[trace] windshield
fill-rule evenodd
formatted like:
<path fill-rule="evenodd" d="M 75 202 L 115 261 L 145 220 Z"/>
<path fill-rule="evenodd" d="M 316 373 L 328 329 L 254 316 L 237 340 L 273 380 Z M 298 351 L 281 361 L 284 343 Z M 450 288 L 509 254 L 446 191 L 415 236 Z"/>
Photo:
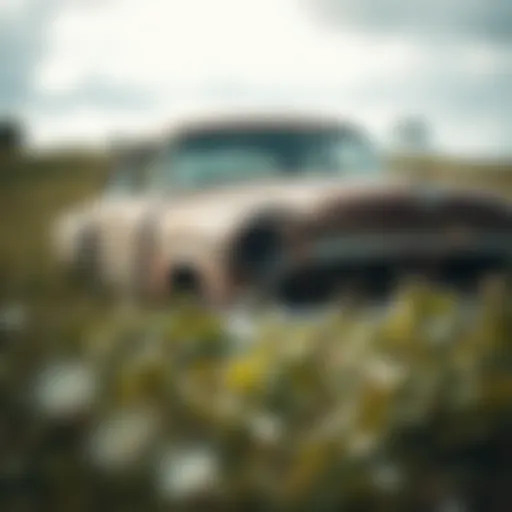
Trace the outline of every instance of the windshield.
<path fill-rule="evenodd" d="M 312 176 L 346 176 L 363 175 L 380 171 L 378 161 L 373 148 L 361 135 L 349 130 L 320 130 L 273 130 L 229 132 L 223 131 L 189 136 L 179 141 L 163 155 L 152 178 L 153 186 L 186 189 L 206 188 L 225 184 L 258 181 L 270 178 Z"/>

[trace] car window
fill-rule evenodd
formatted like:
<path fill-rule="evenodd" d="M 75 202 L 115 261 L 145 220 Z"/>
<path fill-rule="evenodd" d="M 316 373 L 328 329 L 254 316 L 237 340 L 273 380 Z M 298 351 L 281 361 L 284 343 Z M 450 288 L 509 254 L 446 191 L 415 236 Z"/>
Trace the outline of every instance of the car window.
<path fill-rule="evenodd" d="M 380 167 L 380 163 L 374 148 L 363 139 L 348 136 L 341 138 L 336 137 L 321 139 L 305 155 L 304 168 L 309 174 L 322 173 L 329 171 L 335 174 L 339 173 L 340 175 L 377 173 L 381 171 Z"/>
<path fill-rule="evenodd" d="M 271 153 L 249 147 L 219 148 L 212 147 L 193 152 L 187 151 L 178 151 L 173 158 L 173 171 L 174 183 L 181 188 L 205 187 L 237 181 L 241 182 L 255 180 L 275 175 L 279 167 L 279 160 Z"/>
<path fill-rule="evenodd" d="M 362 136 L 353 130 L 333 129 L 286 129 L 239 130 L 235 131 L 223 130 L 188 135 L 164 150 L 155 166 L 151 169 L 151 186 L 158 189 L 205 188 L 232 183 L 255 181 L 286 176 L 295 177 L 315 175 L 339 177 L 381 172 L 378 158 L 373 146 Z"/>

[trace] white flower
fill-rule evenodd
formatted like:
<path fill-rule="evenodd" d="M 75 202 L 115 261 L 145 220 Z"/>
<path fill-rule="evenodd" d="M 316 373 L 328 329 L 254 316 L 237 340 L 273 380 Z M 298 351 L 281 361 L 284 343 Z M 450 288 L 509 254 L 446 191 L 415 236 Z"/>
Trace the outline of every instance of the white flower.
<path fill-rule="evenodd" d="M 253 416 L 249 423 L 250 429 L 255 439 L 264 443 L 276 443 L 283 437 L 284 431 L 284 426 L 282 420 L 276 416 L 271 414 L 261 413 Z"/>
<path fill-rule="evenodd" d="M 393 361 L 380 358 L 373 358 L 366 364 L 366 371 L 369 378 L 377 383 L 382 387 L 390 390 L 395 389 L 403 383 L 408 376 L 409 372 L 408 368 L 404 365 Z"/>
<path fill-rule="evenodd" d="M 107 471 L 115 471 L 129 467 L 133 467 L 141 461 L 156 436 L 158 429 L 158 418 L 151 410 L 124 410 L 118 411 L 100 423 L 93 433 L 89 445 L 89 457 L 93 464 Z"/>
<path fill-rule="evenodd" d="M 156 482 L 157 490 L 164 499 L 173 500 L 187 499 L 208 493 L 216 489 L 220 480 L 220 463 L 215 452 L 207 447 L 198 446 L 186 449 L 172 449 L 162 457 L 157 469 Z"/>
<path fill-rule="evenodd" d="M 225 327 L 228 333 L 234 336 L 237 344 L 242 348 L 243 348 L 252 343 L 257 333 L 257 323 L 255 319 L 250 316 L 247 312 L 241 311 L 232 311 L 227 317 Z"/>
<path fill-rule="evenodd" d="M 46 417 L 55 418 L 69 417 L 90 410 L 95 403 L 98 381 L 96 374 L 90 366 L 82 362 L 74 361 L 62 361 L 49 364 L 41 370 L 36 379 L 34 394 L 36 409 Z"/>

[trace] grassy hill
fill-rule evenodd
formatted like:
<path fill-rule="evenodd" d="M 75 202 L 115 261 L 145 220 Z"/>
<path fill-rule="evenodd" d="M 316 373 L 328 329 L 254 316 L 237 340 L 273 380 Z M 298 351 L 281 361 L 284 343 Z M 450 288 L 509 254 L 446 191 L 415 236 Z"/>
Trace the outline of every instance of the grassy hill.
<path fill-rule="evenodd" d="M 4 156 L 0 161 L 0 296 L 4 297 L 22 290 L 26 287 L 34 286 L 51 274 L 52 270 L 47 249 L 48 235 L 48 228 L 52 220 L 59 211 L 96 192 L 105 176 L 107 167 L 105 158 L 79 155 L 28 156 Z"/>
<path fill-rule="evenodd" d="M 512 160 L 494 160 L 490 161 L 482 160 L 458 159 L 436 156 L 434 155 L 423 159 L 413 159 L 402 157 L 389 158 L 389 167 L 397 173 L 409 174 L 435 182 L 474 187 L 498 191 L 512 198 Z"/>
<path fill-rule="evenodd" d="M 72 320 L 73 316 L 84 317 L 84 311 L 100 307 L 97 300 L 92 300 L 62 277 L 51 256 L 49 249 L 49 226 L 58 213 L 98 191 L 107 173 L 108 163 L 106 156 L 96 155 L 59 154 L 55 155 L 1 155 L 0 160 L 0 308 L 15 303 L 21 303 L 32 310 L 32 328 L 35 333 L 45 329 L 51 332 Z"/>

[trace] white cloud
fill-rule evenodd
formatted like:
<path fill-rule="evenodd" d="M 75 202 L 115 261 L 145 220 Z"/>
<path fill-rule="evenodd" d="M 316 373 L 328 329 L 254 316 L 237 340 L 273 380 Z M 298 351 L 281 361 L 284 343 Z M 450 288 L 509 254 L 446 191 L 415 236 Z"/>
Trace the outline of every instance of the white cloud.
<path fill-rule="evenodd" d="M 330 34 L 317 27 L 289 0 L 261 0 L 257 2 L 237 0 L 219 0 L 212 2 L 197 0 L 135 1 L 125 0 L 112 2 L 91 10 L 75 7 L 61 13 L 49 28 L 49 53 L 41 64 L 36 77 L 40 90 L 51 94 L 79 87 L 81 82 L 92 77 L 120 86 L 124 84 L 161 95 L 175 87 L 235 81 L 252 85 L 321 86 L 332 84 L 341 85 L 399 73 L 408 73 L 419 63 L 414 49 L 394 40 L 381 40 L 353 33 Z"/>
<path fill-rule="evenodd" d="M 142 134 L 153 130 L 155 125 L 161 120 L 152 113 L 135 114 L 128 112 L 114 113 L 88 106 L 83 106 L 75 109 L 71 112 L 60 114 L 41 112 L 31 112 L 31 130 L 29 144 L 38 147 L 50 147 L 54 145 L 96 145 L 108 142 L 110 138 L 119 136 L 123 138 Z"/>
<path fill-rule="evenodd" d="M 24 13 L 27 8 L 28 4 L 28 0 L 3 0 L 0 3 L 0 21 L 2 20 L 9 21 L 19 16 Z"/>
<path fill-rule="evenodd" d="M 356 23 L 331 32 L 315 21 L 301 0 L 109 0 L 104 2 L 68 3 L 58 11 L 46 28 L 45 53 L 33 74 L 33 85 L 39 104 L 64 105 L 61 111 L 50 112 L 38 107 L 33 110 L 33 140 L 41 144 L 83 136 L 92 141 L 123 131 L 127 132 L 158 123 L 180 112 L 218 106 L 278 105 L 320 107 L 361 119 L 382 137 L 398 115 L 413 109 L 420 114 L 444 112 L 438 121 L 464 126 L 465 119 L 452 119 L 442 103 L 458 87 L 462 93 L 473 80 L 510 73 L 510 48 L 477 41 L 472 43 L 442 40 L 428 41 L 402 32 L 394 33 L 363 29 Z M 96 101 L 107 89 L 110 99 L 115 91 L 145 99 L 143 108 L 127 103 L 121 108 L 109 104 L 108 97 L 101 105 Z M 495 133 L 489 130 L 476 141 L 482 147 L 496 142 Z M 444 130 L 449 144 L 460 144 L 460 130 Z M 497 92 L 482 89 L 483 96 Z M 91 88 L 95 91 L 96 99 L 89 97 Z"/>
<path fill-rule="evenodd" d="M 510 41 L 512 37 L 510 27 L 512 23 L 512 7 L 509 0 L 416 0 L 412 1 L 398 0 L 307 0 L 312 12 L 316 12 L 318 20 L 328 25 L 341 27 L 356 26 L 370 28 L 375 31 L 387 31 L 412 34 L 423 37 L 447 37 L 453 39 L 469 39 Z"/>
<path fill-rule="evenodd" d="M 462 70 L 474 75 L 491 75 L 495 73 L 500 73 L 512 75 L 512 47 L 505 46 L 497 48 L 485 43 L 466 45 L 466 46 L 459 61 L 457 61 Z"/>
<path fill-rule="evenodd" d="M 506 148 L 510 147 L 510 137 L 507 133 L 507 127 L 491 117 L 486 118 L 473 118 L 466 122 L 448 122 L 443 125 L 437 134 L 441 148 L 445 152 L 457 155 L 476 156 L 484 155 L 495 156 L 501 156 L 507 153 Z M 449 145 L 445 141 L 450 141 Z M 484 151 L 481 150 L 484 145 Z"/>

